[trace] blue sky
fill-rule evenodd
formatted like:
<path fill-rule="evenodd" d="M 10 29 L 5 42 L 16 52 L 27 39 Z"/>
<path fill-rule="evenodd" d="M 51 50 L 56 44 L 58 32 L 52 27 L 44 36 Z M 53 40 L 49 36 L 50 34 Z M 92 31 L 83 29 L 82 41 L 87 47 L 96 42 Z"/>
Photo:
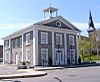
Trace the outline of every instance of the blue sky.
<path fill-rule="evenodd" d="M 49 7 L 51 1 L 51 5 L 54 7 L 59 9 L 58 15 L 61 15 L 77 27 L 82 30 L 82 33 L 80 34 L 87 36 L 87 32 L 89 17 L 89 9 L 91 10 L 94 23 L 94 24 L 97 29 L 100 28 L 100 1 L 98 0 L 0 0 L 0 37 L 1 38 L 10 34 L 16 31 L 29 25 L 39 21 L 43 20 L 43 14 L 42 10 L 48 7 Z M 0 45 L 1 44 L 3 44 L 3 42 L 0 38 Z"/>

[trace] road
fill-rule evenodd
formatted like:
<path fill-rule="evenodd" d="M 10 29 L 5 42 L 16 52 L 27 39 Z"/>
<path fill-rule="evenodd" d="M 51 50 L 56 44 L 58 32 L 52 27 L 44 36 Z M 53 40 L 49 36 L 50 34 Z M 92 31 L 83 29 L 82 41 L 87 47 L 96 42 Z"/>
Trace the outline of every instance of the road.
<path fill-rule="evenodd" d="M 55 70 L 51 70 L 45 71 L 49 74 L 48 75 L 40 77 L 36 77 L 26 78 L 22 78 L 10 79 L 6 79 L 0 80 L 0 82 L 100 82 L 100 66 L 94 66 L 92 67 L 87 67 L 73 68 L 68 68 Z"/>

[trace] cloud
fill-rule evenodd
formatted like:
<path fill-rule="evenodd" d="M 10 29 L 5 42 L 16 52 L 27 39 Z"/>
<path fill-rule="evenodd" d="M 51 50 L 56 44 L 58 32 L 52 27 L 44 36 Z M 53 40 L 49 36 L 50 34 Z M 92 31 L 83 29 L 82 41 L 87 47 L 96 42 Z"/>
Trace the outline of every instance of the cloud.
<path fill-rule="evenodd" d="M 94 6 L 92 9 L 92 10 L 96 10 L 100 9 L 100 5 L 96 5 L 98 6 Z"/>
<path fill-rule="evenodd" d="M 0 45 L 3 45 L 3 40 L 1 38 L 2 38 L 16 31 L 26 27 L 33 24 L 34 23 L 16 23 L 12 24 L 0 24 L 0 40 Z"/>
<path fill-rule="evenodd" d="M 16 24 L 0 24 L 0 30 L 4 30 L 15 29 L 19 29 L 24 28 L 32 24 L 33 23 L 18 23 Z"/>
<path fill-rule="evenodd" d="M 1 38 L 10 34 L 16 31 L 26 27 L 33 24 L 33 22 L 31 23 L 32 22 L 28 23 L 21 23 L 7 24 L 0 24 L 0 38 Z M 88 23 L 76 22 L 72 22 L 73 26 L 74 25 L 82 31 L 81 34 L 81 35 L 88 36 L 87 30 L 88 28 Z M 100 23 L 96 23 L 94 24 L 96 29 L 100 28 Z M 3 45 L 3 41 L 4 40 L 0 39 L 0 45 Z"/>

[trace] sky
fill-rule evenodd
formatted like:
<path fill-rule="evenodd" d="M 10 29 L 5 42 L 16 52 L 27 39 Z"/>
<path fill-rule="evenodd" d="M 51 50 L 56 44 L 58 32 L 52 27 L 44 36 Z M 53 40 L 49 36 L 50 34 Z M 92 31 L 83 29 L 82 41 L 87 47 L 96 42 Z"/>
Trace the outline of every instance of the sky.
<path fill-rule="evenodd" d="M 66 19 L 82 31 L 81 34 L 81 35 L 88 36 L 87 29 L 88 29 L 89 15 L 89 9 L 91 10 L 92 16 L 94 23 L 96 29 L 100 28 L 100 1 L 98 0 L 0 0 L 0 40 L 0 45 L 3 45 L 3 40 L 1 38 L 2 38 L 18 30 L 26 27 L 30 25 L 43 20 L 43 13 L 42 11 L 50 6 L 50 2 L 51 4 L 51 6 L 59 9 L 58 14 L 59 15 L 63 16 Z"/>

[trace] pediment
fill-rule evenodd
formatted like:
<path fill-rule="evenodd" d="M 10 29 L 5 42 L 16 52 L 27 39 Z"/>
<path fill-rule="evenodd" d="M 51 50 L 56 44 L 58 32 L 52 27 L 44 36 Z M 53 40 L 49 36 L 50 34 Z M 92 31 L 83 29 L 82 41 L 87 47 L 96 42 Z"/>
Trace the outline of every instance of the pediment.
<path fill-rule="evenodd" d="M 59 20 L 54 20 L 56 21 L 53 21 L 42 25 L 47 26 L 59 28 L 63 28 L 71 30 L 72 29 L 63 23 L 63 22 Z"/>
<path fill-rule="evenodd" d="M 48 26 L 56 28 L 60 28 L 65 29 L 76 31 L 80 31 L 80 30 L 68 21 L 61 16 L 56 16 L 58 17 L 53 17 L 49 19 L 36 23 L 35 24 L 44 26 Z"/>

